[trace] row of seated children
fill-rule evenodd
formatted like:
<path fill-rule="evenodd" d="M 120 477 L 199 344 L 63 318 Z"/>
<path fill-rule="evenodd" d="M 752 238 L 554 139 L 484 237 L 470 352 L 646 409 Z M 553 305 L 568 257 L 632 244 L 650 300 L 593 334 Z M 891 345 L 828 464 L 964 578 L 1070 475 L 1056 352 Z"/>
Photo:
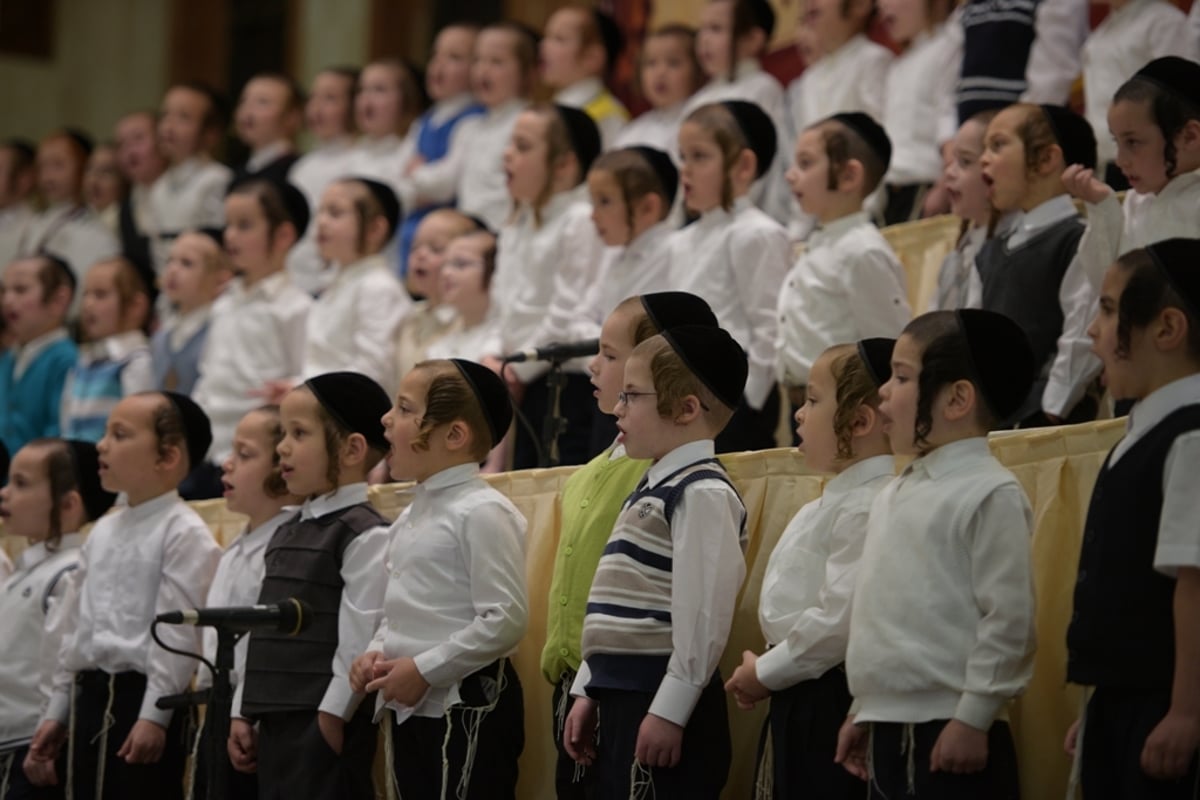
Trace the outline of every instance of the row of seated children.
<path fill-rule="evenodd" d="M 1029 505 L 1019 485 L 989 454 L 983 434 L 1024 404 L 1038 372 L 1033 350 L 1015 322 L 995 312 L 966 310 L 926 314 L 906 326 L 900 338 L 832 348 L 817 359 L 798 424 L 813 466 L 839 473 L 821 500 L 801 511 L 773 553 L 760 606 L 769 653 L 747 656 L 725 686 L 742 707 L 772 697 L 761 775 L 777 798 L 797 784 L 827 786 L 836 797 L 863 793 L 833 762 L 871 784 L 872 796 L 1013 796 L 1017 767 L 1004 709 L 1029 680 L 1033 648 Z M 236 722 L 229 755 L 239 769 L 257 768 L 260 792 L 296 785 L 312 796 L 370 796 L 369 759 L 375 743 L 359 693 L 374 690 L 396 711 L 393 776 L 405 794 L 436 794 L 454 783 L 465 797 L 485 774 L 487 796 L 512 796 L 520 747 L 520 684 L 504 661 L 524 627 L 520 516 L 473 475 L 512 417 L 504 386 L 480 365 L 436 361 L 407 373 L 392 410 L 379 387 L 360 375 L 324 374 L 287 394 L 282 411 L 258 411 L 244 421 L 241 457 L 256 464 L 249 479 L 227 463 L 231 498 L 259 524 L 276 517 L 287 494 L 307 499 L 266 546 L 262 603 L 296 592 L 338 618 L 302 640 L 252 635 L 234 712 L 249 711 L 259 727 Z M 613 449 L 576 475 L 565 494 L 586 500 L 604 478 L 638 485 L 623 504 L 601 503 L 566 519 L 552 584 L 576 599 L 552 615 L 543 671 L 576 697 L 559 726 L 564 752 L 588 767 L 603 796 L 627 796 L 632 788 L 670 797 L 716 797 L 729 769 L 729 746 L 721 679 L 716 671 L 741 579 L 745 510 L 714 455 L 713 438 L 741 401 L 748 372 L 746 356 L 698 297 L 674 293 L 627 300 L 605 321 L 602 352 L 591 362 L 599 407 L 618 416 L 620 435 Z M 1196 768 L 1193 662 L 1173 659 L 1174 647 L 1191 653 L 1197 554 L 1184 472 L 1194 434 L 1199 242 L 1175 240 L 1124 256 L 1104 277 L 1101 310 L 1088 329 L 1115 389 L 1144 403 L 1099 478 L 1121 465 L 1165 486 L 1161 499 L 1124 504 L 1139 489 L 1131 482 L 1089 514 L 1069 642 L 1071 679 L 1099 687 L 1089 709 L 1082 773 L 1089 796 L 1114 785 L 1128 796 L 1185 797 Z M 136 602 L 119 624 L 106 617 L 102 594 L 117 526 L 160 530 L 167 564 L 183 567 L 175 552 L 211 539 L 180 511 L 172 489 L 208 442 L 204 415 L 183 397 L 152 394 L 122 400 L 98 449 L 101 484 L 130 494 L 130 507 L 101 522 L 85 546 L 74 602 L 89 625 L 66 632 L 60 669 L 87 659 L 97 626 L 121 628 L 142 646 L 126 663 L 147 664 L 152 680 L 84 672 L 73 730 L 76 792 L 106 785 L 179 793 L 178 739 L 164 736 L 165 718 L 146 712 L 169 661 L 144 647 L 150 615 L 172 603 L 194 601 L 154 573 L 143 581 L 160 600 Z M 385 571 L 383 521 L 366 506 L 362 477 L 386 451 L 391 475 L 419 480 L 413 504 L 393 526 Z M 22 479 L 4 492 L 4 510 L 36 536 L 52 504 L 17 506 L 12 492 L 46 485 L 48 457 L 37 445 L 17 455 Z M 60 688 L 24 759 L 24 773 L 35 783 L 51 783 L 63 736 Z M 471 604 L 447 597 L 445 582 L 463 579 L 444 558 L 466 540 L 494 555 L 467 577 Z M 282 698 L 279 666 L 313 654 L 320 671 Z M 345 557 L 341 569 L 288 556 L 314 537 Z M 88 744 L 84 738 L 103 716 L 106 684 L 116 722 Z M 1128 620 L 1141 637 L 1113 642 L 1112 615 Z M 575 649 L 579 673 L 569 679 L 553 645 Z M 79 498 L 43 492 L 75 513 L 66 524 L 83 520 Z M 896 558 L 895 536 L 910 537 L 919 558 Z M 581 775 L 559 771 L 562 796 L 574 796 Z M 892 451 L 915 460 L 890 484 Z M 771 578 L 804 568 L 803 588 Z M 1131 546 L 1129 530 L 1141 524 L 1158 530 Z M 1130 706 L 1126 685 L 1154 685 Z M 720 525 L 686 525 L 697 512 Z M 800 748 L 806 759 L 767 757 Z M 712 589 L 688 602 L 684 587 Z"/>

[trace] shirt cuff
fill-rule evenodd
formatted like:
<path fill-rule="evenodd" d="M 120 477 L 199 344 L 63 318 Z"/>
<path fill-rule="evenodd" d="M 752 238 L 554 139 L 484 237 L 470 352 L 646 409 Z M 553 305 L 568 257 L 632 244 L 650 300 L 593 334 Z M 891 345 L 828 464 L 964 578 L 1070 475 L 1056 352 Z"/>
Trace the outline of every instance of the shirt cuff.
<path fill-rule="evenodd" d="M 756 410 L 761 410 L 771 392 L 775 390 L 774 369 L 759 369 L 751 368 L 746 385 L 744 396 L 747 403 Z"/>
<path fill-rule="evenodd" d="M 352 717 L 364 695 L 354 693 L 350 687 L 348 679 L 335 675 L 331 681 L 325 694 L 319 706 L 319 711 L 328 713 L 347 721 Z"/>
<path fill-rule="evenodd" d="M 668 675 L 663 680 L 647 712 L 685 728 L 704 687 L 698 687 Z"/>
<path fill-rule="evenodd" d="M 148 691 L 144 693 L 143 700 L 138 717 L 139 720 L 146 720 L 157 724 L 166 729 L 169 725 L 174 711 L 159 709 L 155 704 L 157 698 Z"/>
<path fill-rule="evenodd" d="M 50 697 L 44 716 L 44 720 L 53 720 L 65 725 L 69 722 L 71 693 L 74 689 L 73 682 L 69 690 L 55 690 Z"/>
<path fill-rule="evenodd" d="M 432 686 L 438 686 L 443 685 L 447 682 L 445 676 L 439 675 L 439 669 L 447 666 L 437 651 L 436 647 L 421 653 L 413 658 L 415 667 L 425 681 Z"/>
<path fill-rule="evenodd" d="M 1007 700 L 1001 697 L 964 692 L 960 698 L 954 714 L 954 718 L 978 730 L 988 731 Z"/>
<path fill-rule="evenodd" d="M 755 668 L 757 680 L 765 687 L 773 691 L 779 691 L 787 688 L 794 683 L 787 672 L 792 662 L 790 650 L 785 641 L 768 650 L 758 657 Z"/>

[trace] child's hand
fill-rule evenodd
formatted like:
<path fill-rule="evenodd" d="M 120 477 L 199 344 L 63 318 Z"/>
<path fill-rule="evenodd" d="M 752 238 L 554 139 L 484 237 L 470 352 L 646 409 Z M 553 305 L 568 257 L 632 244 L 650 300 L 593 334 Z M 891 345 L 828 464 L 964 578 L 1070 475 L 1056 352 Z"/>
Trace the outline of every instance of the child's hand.
<path fill-rule="evenodd" d="M 254 727 L 245 719 L 236 718 L 231 720 L 230 733 L 227 743 L 227 749 L 230 760 L 235 769 L 240 772 L 250 774 L 255 772 L 257 767 L 257 736 Z"/>
<path fill-rule="evenodd" d="M 1065 188 L 1072 196 L 1094 205 L 1100 203 L 1112 193 L 1112 189 L 1106 184 L 1096 178 L 1093 171 L 1078 164 L 1067 166 L 1062 175 L 1062 180 Z"/>
<path fill-rule="evenodd" d="M 166 741 L 166 731 L 164 727 L 154 722 L 140 718 L 135 723 L 123 744 L 116 754 L 117 758 L 121 758 L 128 764 L 150 764 L 157 763 L 162 756 Z"/>
<path fill-rule="evenodd" d="M 1177 780 L 1185 775 L 1200 746 L 1200 718 L 1180 713 L 1172 709 L 1155 727 L 1147 738 L 1141 754 L 1140 763 L 1146 774 L 1156 780 Z"/>
<path fill-rule="evenodd" d="M 21 768 L 30 784 L 37 787 L 43 787 L 58 786 L 58 781 L 54 761 L 47 761 L 35 758 L 32 753 L 27 753 Z"/>
<path fill-rule="evenodd" d="M 284 397 L 293 387 L 292 381 L 288 379 L 267 380 L 259 389 L 251 390 L 249 394 L 253 397 L 260 399 L 264 404 L 271 405 L 280 405 Z"/>
<path fill-rule="evenodd" d="M 868 780 L 867 762 L 868 732 L 866 728 L 856 725 L 854 716 L 848 716 L 839 731 L 835 759 L 835 763 L 841 764 L 846 770 L 856 777 L 864 781 Z"/>
<path fill-rule="evenodd" d="M 382 659 L 383 655 L 380 651 L 368 651 L 355 659 L 352 663 L 349 675 L 349 683 L 353 692 L 360 693 L 367 691 L 366 687 L 375 677 L 374 669 L 376 662 Z"/>
<path fill-rule="evenodd" d="M 39 725 L 31 742 L 27 756 L 35 760 L 52 762 L 57 758 L 68 733 L 66 726 L 54 720 L 45 720 Z"/>
<path fill-rule="evenodd" d="M 1064 749 L 1067 755 L 1072 758 L 1076 758 L 1077 748 L 1077 741 L 1080 724 L 1080 720 L 1076 719 L 1069 728 L 1064 741 Z"/>
<path fill-rule="evenodd" d="M 569 756 L 580 765 L 589 766 L 595 762 L 595 739 L 597 723 L 595 700 L 585 697 L 576 697 L 564 723 L 563 734 L 563 746 Z"/>
<path fill-rule="evenodd" d="M 959 774 L 966 774 L 980 771 L 986 767 L 988 755 L 987 732 L 979 730 L 952 718 L 939 735 L 932 750 L 930 760 L 930 772 L 942 771 Z"/>
<path fill-rule="evenodd" d="M 343 719 L 327 712 L 318 711 L 318 728 L 323 738 L 334 753 L 341 756 L 344 742 L 344 729 L 345 723 Z"/>
<path fill-rule="evenodd" d="M 374 678 L 366 686 L 366 692 L 380 691 L 385 702 L 395 701 L 409 707 L 416 707 L 431 686 L 417 670 L 413 658 L 403 657 L 392 660 L 378 660 L 373 665 Z"/>
<path fill-rule="evenodd" d="M 654 714 L 647 714 L 640 725 L 635 750 L 635 760 L 648 767 L 670 768 L 678 765 L 681 758 L 683 733 L 684 729 L 678 725 Z"/>
<path fill-rule="evenodd" d="M 756 664 L 758 656 L 751 651 L 743 651 L 743 661 L 723 687 L 726 691 L 733 694 L 739 708 L 743 710 L 752 710 L 756 703 L 769 697 L 770 691 L 759 682 L 756 672 Z"/>

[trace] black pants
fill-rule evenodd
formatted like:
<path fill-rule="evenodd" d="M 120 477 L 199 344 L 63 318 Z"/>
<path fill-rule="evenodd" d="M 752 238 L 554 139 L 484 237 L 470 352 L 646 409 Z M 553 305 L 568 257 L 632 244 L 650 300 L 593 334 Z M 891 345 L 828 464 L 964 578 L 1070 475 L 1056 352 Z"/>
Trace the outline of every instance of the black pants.
<path fill-rule="evenodd" d="M 201 729 L 196 747 L 193 774 L 193 788 L 192 797 L 196 800 L 206 800 L 210 795 L 208 784 L 209 759 L 212 752 L 214 731 L 207 720 Z M 229 763 L 224 794 L 212 793 L 212 800 L 258 800 L 258 781 L 256 775 L 239 772 Z M 221 758 L 229 761 L 226 742 L 222 741 L 217 748 Z"/>
<path fill-rule="evenodd" d="M 497 681 L 501 668 L 499 661 L 465 678 L 460 685 L 461 704 L 451 708 L 442 718 L 411 717 L 398 726 L 393 723 L 393 772 L 403 800 L 433 800 L 456 797 L 466 766 L 471 767 L 463 796 L 471 800 L 512 800 L 515 796 L 518 773 L 518 762 L 524 743 L 523 692 L 518 676 L 510 661 L 503 659 L 503 681 Z M 468 732 L 474 720 L 478 720 L 477 741 L 468 766 Z M 495 702 L 495 706 L 479 719 L 477 711 Z M 443 762 L 447 765 L 445 791 L 442 786 Z"/>
<path fill-rule="evenodd" d="M 871 800 L 910 798 L 942 800 L 1018 800 L 1019 788 L 1015 750 L 1008 723 L 995 721 L 988 733 L 988 759 L 984 770 L 969 774 L 954 774 L 942 771 L 930 773 L 931 751 L 948 720 L 937 720 L 911 726 L 898 723 L 872 723 L 871 756 L 873 772 L 870 789 Z M 913 763 L 913 792 L 909 792 L 908 767 L 910 758 Z M 909 752 L 906 731 L 909 727 L 913 728 L 913 750 Z"/>
<path fill-rule="evenodd" d="M 577 373 L 566 373 L 560 400 L 560 415 L 566 419 L 566 428 L 558 438 L 560 465 L 576 465 L 586 463 L 589 458 L 592 423 L 595 410 L 594 388 L 587 376 Z M 530 383 L 526 388 L 520 411 L 533 429 L 532 434 L 521 421 L 517 421 L 513 463 L 513 469 L 525 469 L 539 466 L 539 447 L 544 421 L 550 412 L 546 377 L 542 376 Z"/>
<path fill-rule="evenodd" d="M 61 758 L 56 767 L 60 785 L 45 787 L 36 787 L 31 784 L 24 773 L 23 764 L 29 748 L 23 747 L 0 754 L 0 785 L 8 787 L 0 796 L 0 800 L 62 800 L 65 796 L 63 785 L 65 778 L 65 762 Z"/>
<path fill-rule="evenodd" d="M 75 798 L 95 798 L 101 758 L 104 764 L 102 797 L 106 800 L 126 800 L 130 798 L 182 798 L 184 766 L 186 757 L 186 715 L 176 712 L 166 732 L 165 748 L 158 763 L 131 765 L 116 756 L 138 718 L 146 686 L 146 676 L 137 672 L 125 672 L 114 675 L 94 670 L 78 673 L 74 730 L 71 739 L 73 766 L 73 792 Z M 111 714 L 112 722 L 105 737 L 101 736 L 108 704 L 110 682 L 112 686 Z M 103 752 L 99 749 L 104 738 Z"/>
<path fill-rule="evenodd" d="M 1130 797 L 1139 800 L 1192 800 L 1200 796 L 1197 760 L 1194 754 L 1187 776 L 1177 781 L 1160 781 L 1151 779 L 1142 769 L 1140 759 L 1147 738 L 1167 712 L 1170 702 L 1170 691 L 1125 690 L 1097 688 L 1089 702 L 1084 726 L 1081 772 L 1082 789 L 1086 800 L 1123 800 Z"/>
<path fill-rule="evenodd" d="M 555 686 L 552 702 L 552 737 L 557 753 L 555 772 L 556 795 L 558 800 L 594 800 L 597 791 L 595 770 L 577 763 L 567 754 L 562 741 L 563 726 L 576 700 L 568 691 L 574 679 L 574 673 L 567 673 Z M 554 711 L 559 708 L 560 703 L 564 703 L 562 717 L 558 718 Z"/>
<path fill-rule="evenodd" d="M 372 699 L 364 701 L 352 719 L 345 723 L 342 753 L 337 755 L 328 745 L 318 726 L 317 710 L 263 714 L 260 720 L 257 771 L 259 796 L 265 800 L 374 800 L 372 768 L 379 728 L 371 721 L 374 706 Z"/>
<path fill-rule="evenodd" d="M 775 435 L 779 423 L 780 403 L 780 393 L 774 385 L 761 410 L 756 410 L 749 406 L 744 397 L 727 425 L 715 438 L 715 452 L 719 454 L 755 450 L 771 449 L 777 446 Z"/>
<path fill-rule="evenodd" d="M 866 785 L 834 761 L 839 731 L 848 713 L 851 701 L 844 667 L 838 666 L 816 679 L 803 682 L 771 695 L 769 714 L 765 721 L 757 765 L 762 766 L 762 750 L 769 735 L 772 745 L 772 797 L 776 800 L 810 797 L 826 800 L 860 800 L 866 792 Z"/>
<path fill-rule="evenodd" d="M 727 710 L 722 681 L 718 672 L 705 688 L 684 730 L 680 763 L 672 768 L 652 768 L 644 771 L 638 781 L 652 783 L 643 796 L 660 800 L 717 800 L 727 780 L 732 756 Z M 598 774 L 598 797 L 602 800 L 628 800 L 631 795 L 631 773 L 634 767 L 638 732 L 653 699 L 652 693 L 617 690 L 598 690 L 594 692 L 599 718 L 596 770 Z"/>

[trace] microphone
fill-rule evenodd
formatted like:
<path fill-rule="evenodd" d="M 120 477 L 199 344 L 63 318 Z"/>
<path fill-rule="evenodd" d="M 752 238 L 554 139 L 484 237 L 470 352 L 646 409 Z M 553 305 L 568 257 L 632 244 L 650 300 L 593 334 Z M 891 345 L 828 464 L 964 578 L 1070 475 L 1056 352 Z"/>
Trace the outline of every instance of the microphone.
<path fill-rule="evenodd" d="M 505 357 L 504 362 L 516 363 L 528 361 L 553 361 L 558 362 L 565 361 L 580 357 L 595 355 L 599 350 L 599 339 L 590 339 L 571 343 L 553 343 L 540 347 L 524 350 Z"/>
<path fill-rule="evenodd" d="M 239 607 L 226 607 L 176 610 L 158 615 L 154 621 L 167 624 L 205 626 L 236 632 L 263 631 L 276 631 L 295 636 L 311 623 L 313 614 L 309 606 L 293 596 L 277 604 Z"/>

